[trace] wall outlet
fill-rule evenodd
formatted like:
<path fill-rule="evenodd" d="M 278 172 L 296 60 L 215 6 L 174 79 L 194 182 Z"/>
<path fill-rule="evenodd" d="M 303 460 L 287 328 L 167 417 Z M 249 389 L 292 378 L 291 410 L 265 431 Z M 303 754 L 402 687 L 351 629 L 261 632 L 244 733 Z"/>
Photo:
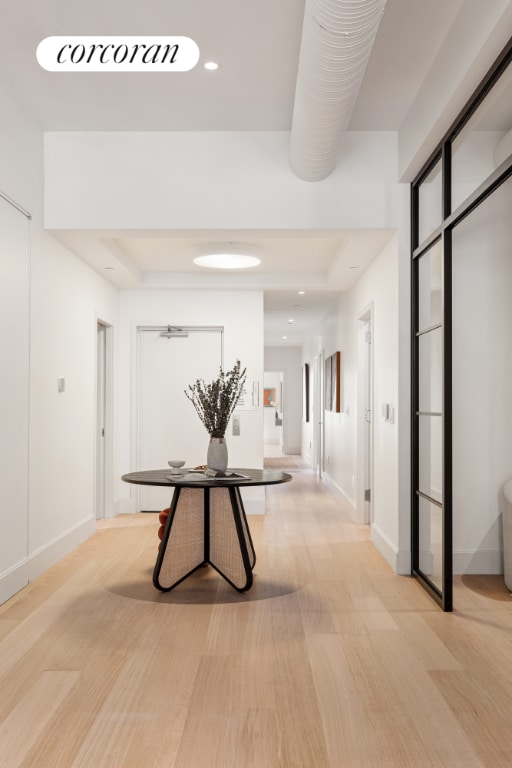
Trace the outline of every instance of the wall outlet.
<path fill-rule="evenodd" d="M 240 436 L 240 417 L 239 413 L 234 413 L 233 415 L 232 428 L 232 432 L 233 436 Z"/>

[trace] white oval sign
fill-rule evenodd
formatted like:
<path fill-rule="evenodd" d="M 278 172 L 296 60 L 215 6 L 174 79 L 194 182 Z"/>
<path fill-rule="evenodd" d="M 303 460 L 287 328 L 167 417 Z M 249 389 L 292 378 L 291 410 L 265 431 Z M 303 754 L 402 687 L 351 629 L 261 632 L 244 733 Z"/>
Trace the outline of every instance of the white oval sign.
<path fill-rule="evenodd" d="M 199 48 L 191 38 L 180 36 L 164 37 L 148 36 L 52 36 L 44 39 L 39 43 L 36 53 L 38 63 L 42 68 L 52 72 L 68 71 L 91 72 L 181 72 L 191 70 L 199 61 Z"/>

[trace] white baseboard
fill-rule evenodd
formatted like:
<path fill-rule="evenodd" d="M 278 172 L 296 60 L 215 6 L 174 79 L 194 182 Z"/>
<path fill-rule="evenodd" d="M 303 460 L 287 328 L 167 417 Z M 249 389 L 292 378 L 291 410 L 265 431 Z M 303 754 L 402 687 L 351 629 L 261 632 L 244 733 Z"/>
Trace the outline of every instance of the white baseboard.
<path fill-rule="evenodd" d="M 330 492 L 334 495 L 341 496 L 350 506 L 352 515 L 355 520 L 356 518 L 357 510 L 354 501 L 347 494 L 325 471 L 322 475 L 322 480 L 325 484 Z"/>
<path fill-rule="evenodd" d="M 296 444 L 283 444 L 283 453 L 287 455 L 301 455 L 301 446 Z"/>
<path fill-rule="evenodd" d="M 412 558 L 410 550 L 398 550 L 396 554 L 395 564 L 396 563 L 394 570 L 397 575 L 411 576 Z"/>
<path fill-rule="evenodd" d="M 483 550 L 479 551 L 454 551 L 453 556 L 453 575 L 487 574 L 492 575 L 500 575 L 504 573 L 503 554 L 502 550 Z M 371 528 L 371 538 L 372 542 L 394 571 L 399 575 L 409 575 L 411 571 L 411 551 L 399 551 L 382 532 L 373 524 Z M 425 563 L 429 553 L 424 553 L 421 560 Z M 424 571 L 428 574 L 429 570 L 427 567 Z"/>
<path fill-rule="evenodd" d="M 488 550 L 468 551 L 460 550 L 453 553 L 453 573 L 457 575 L 483 574 L 496 575 L 503 574 L 504 570 L 503 552 L 500 550 Z"/>
<path fill-rule="evenodd" d="M 240 491 L 244 507 L 246 514 L 257 515 L 264 515 L 266 511 L 265 507 L 266 505 L 266 494 L 264 486 L 255 486 L 253 487 L 249 487 L 241 488 Z"/>
<path fill-rule="evenodd" d="M 397 575 L 410 575 L 411 571 L 411 551 L 399 550 L 396 547 L 380 529 L 373 523 L 370 530 L 370 537 L 372 542 L 376 548 L 382 555 L 386 561 Z"/>
<path fill-rule="evenodd" d="M 244 500 L 244 508 L 247 515 L 264 515 L 266 511 L 265 508 L 265 500 Z"/>
<path fill-rule="evenodd" d="M 0 604 L 5 602 L 28 584 L 26 561 L 23 561 L 7 571 L 0 575 Z"/>
<path fill-rule="evenodd" d="M 0 603 L 4 602 L 25 586 L 32 581 L 95 533 L 96 523 L 94 516 L 90 516 L 59 536 L 42 546 L 4 573 L 0 574 Z"/>

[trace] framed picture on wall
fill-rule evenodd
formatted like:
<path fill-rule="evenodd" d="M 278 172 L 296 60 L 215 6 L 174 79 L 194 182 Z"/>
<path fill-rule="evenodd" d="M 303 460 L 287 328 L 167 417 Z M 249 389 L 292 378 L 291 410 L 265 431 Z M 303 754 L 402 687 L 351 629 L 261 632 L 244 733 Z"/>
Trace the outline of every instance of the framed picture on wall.
<path fill-rule="evenodd" d="M 309 364 L 305 363 L 302 368 L 302 417 L 304 422 L 309 422 Z"/>
<path fill-rule="evenodd" d="M 341 412 L 341 353 L 338 351 L 331 356 L 331 384 L 332 410 L 338 413 Z"/>
<path fill-rule="evenodd" d="M 332 361 L 330 356 L 325 359 L 324 369 L 325 367 L 324 378 L 324 409 L 329 411 L 332 410 L 332 380 L 331 367 Z"/>
<path fill-rule="evenodd" d="M 275 388 L 264 388 L 264 407 L 272 407 L 275 402 Z"/>

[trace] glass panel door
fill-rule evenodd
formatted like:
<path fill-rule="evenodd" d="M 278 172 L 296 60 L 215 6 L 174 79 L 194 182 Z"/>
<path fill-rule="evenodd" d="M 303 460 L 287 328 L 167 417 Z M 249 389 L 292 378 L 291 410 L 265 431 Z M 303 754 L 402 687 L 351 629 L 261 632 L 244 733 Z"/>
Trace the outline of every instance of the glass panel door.
<path fill-rule="evenodd" d="M 411 185 L 412 319 L 411 444 L 412 572 L 444 610 L 453 610 L 452 577 L 454 562 L 457 573 L 497 573 L 502 568 L 498 489 L 510 472 L 512 408 L 510 395 L 511 347 L 510 343 L 511 287 L 512 116 L 512 42 L 511 38 Z"/>
<path fill-rule="evenodd" d="M 444 446 L 445 430 L 444 414 L 445 390 L 445 336 L 448 317 L 444 289 L 446 277 L 444 249 L 445 242 L 442 237 L 413 261 L 414 330 L 413 351 L 413 531 L 413 571 L 436 600 L 446 610 L 451 610 L 452 591 L 451 544 L 449 509 L 445 496 Z"/>

